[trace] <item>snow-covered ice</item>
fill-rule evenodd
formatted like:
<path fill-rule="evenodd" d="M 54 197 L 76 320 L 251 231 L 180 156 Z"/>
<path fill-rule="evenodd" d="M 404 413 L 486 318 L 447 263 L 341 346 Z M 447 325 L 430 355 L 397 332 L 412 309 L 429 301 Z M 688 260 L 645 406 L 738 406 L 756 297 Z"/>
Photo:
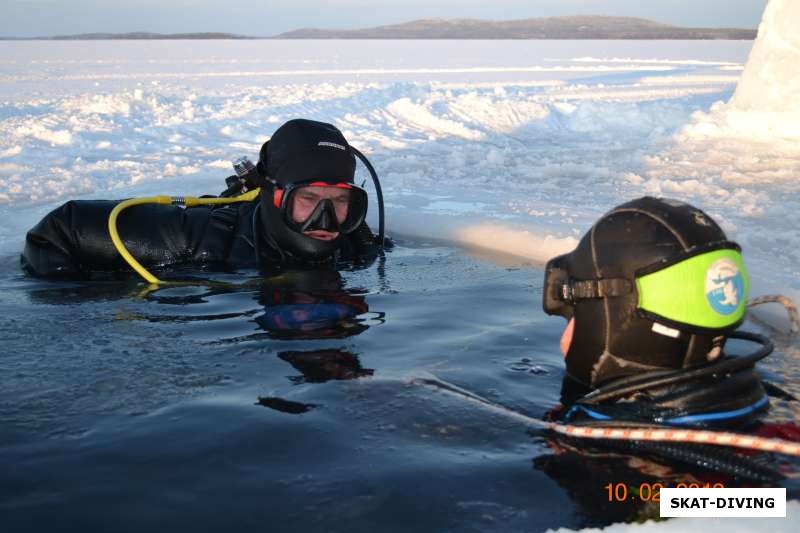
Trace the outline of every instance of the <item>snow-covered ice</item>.
<path fill-rule="evenodd" d="M 373 161 L 384 183 L 391 232 L 431 239 L 448 239 L 514 253 L 537 263 L 571 248 L 599 215 L 620 202 L 645 194 L 675 197 L 705 208 L 743 246 L 758 290 L 800 289 L 800 180 L 800 149 L 797 144 L 798 82 L 791 67 L 798 62 L 797 7 L 788 0 L 772 0 L 755 44 L 747 41 L 279 41 L 0 42 L 0 216 L 0 253 L 11 254 L 20 250 L 24 233 L 46 211 L 68 198 L 120 197 L 155 193 L 194 194 L 219 192 L 229 169 L 227 161 L 244 154 L 255 158 L 260 145 L 285 120 L 302 116 L 333 122 Z"/>

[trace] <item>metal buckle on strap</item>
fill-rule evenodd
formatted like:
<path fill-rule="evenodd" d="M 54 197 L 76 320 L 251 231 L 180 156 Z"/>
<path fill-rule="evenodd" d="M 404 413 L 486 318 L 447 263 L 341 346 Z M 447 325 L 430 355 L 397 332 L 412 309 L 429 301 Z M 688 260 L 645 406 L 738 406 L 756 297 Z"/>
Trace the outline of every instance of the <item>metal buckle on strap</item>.
<path fill-rule="evenodd" d="M 561 286 L 561 299 L 574 304 L 576 300 L 585 299 L 590 299 L 620 296 L 632 292 L 633 285 L 630 280 L 622 278 L 616 278 L 612 279 L 570 280 Z"/>
<path fill-rule="evenodd" d="M 571 304 L 574 304 L 574 295 L 572 283 L 569 280 L 561 285 L 561 299 Z"/>

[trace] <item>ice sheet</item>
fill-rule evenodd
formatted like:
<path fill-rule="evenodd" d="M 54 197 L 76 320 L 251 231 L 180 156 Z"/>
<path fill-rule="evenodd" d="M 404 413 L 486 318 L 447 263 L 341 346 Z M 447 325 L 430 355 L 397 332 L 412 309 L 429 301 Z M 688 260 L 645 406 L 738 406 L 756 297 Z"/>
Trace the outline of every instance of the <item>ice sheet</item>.
<path fill-rule="evenodd" d="M 110 198 L 149 194 L 217 193 L 230 172 L 228 161 L 241 155 L 256 157 L 260 146 L 283 121 L 302 116 L 335 123 L 375 163 L 385 188 L 390 232 L 457 241 L 516 254 L 539 265 L 552 255 L 569 250 L 597 217 L 618 203 L 646 194 L 679 198 L 706 210 L 744 247 L 756 290 L 790 292 L 800 290 L 800 181 L 800 150 L 796 141 L 798 86 L 790 66 L 797 64 L 797 37 L 786 20 L 798 20 L 797 7 L 784 0 L 771 1 L 756 45 L 748 41 L 313 41 L 0 42 L 0 212 L 0 255 L 20 250 L 24 233 L 42 214 L 68 198 Z"/>

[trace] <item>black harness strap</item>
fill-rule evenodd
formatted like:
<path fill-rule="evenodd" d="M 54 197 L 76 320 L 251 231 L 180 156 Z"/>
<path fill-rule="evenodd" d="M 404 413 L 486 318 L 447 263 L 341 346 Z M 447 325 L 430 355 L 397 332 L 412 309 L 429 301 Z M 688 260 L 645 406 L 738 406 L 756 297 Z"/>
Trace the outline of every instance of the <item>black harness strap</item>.
<path fill-rule="evenodd" d="M 573 303 L 577 300 L 620 296 L 630 294 L 633 290 L 633 284 L 630 280 L 622 278 L 613 278 L 611 279 L 571 280 L 562 284 L 560 294 L 562 300 Z"/>

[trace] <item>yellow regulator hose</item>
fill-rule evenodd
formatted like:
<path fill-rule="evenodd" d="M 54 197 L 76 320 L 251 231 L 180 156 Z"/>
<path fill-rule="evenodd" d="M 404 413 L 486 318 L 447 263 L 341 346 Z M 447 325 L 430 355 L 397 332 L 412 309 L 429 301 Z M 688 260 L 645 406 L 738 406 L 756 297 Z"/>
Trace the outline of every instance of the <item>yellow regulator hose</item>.
<path fill-rule="evenodd" d="M 120 238 L 117 228 L 117 218 L 122 211 L 133 206 L 145 204 L 180 205 L 191 207 L 202 205 L 218 205 L 249 201 L 257 199 L 260 189 L 255 189 L 242 195 L 230 198 L 208 198 L 157 196 L 151 197 L 135 198 L 123 201 L 116 205 L 109 216 L 108 223 L 108 230 L 112 241 L 118 252 L 133 269 L 149 283 L 155 285 L 167 283 L 158 279 L 139 263 L 129 252 Z"/>

